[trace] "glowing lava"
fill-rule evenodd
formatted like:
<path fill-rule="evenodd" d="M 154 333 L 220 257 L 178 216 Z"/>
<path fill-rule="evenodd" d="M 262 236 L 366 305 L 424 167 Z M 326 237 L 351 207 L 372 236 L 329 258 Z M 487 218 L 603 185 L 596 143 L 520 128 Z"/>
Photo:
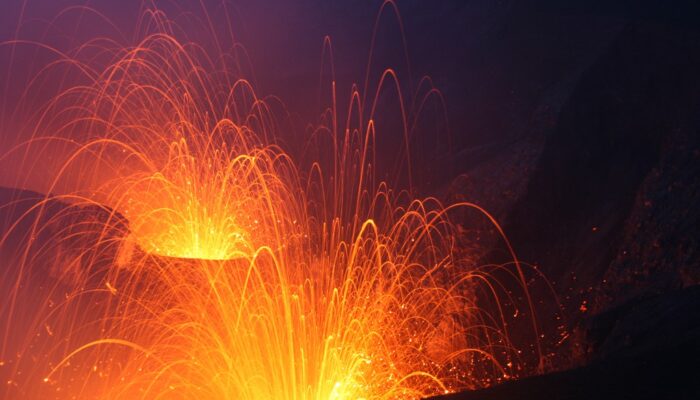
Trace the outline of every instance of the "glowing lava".
<path fill-rule="evenodd" d="M 329 160 L 312 160 L 308 171 L 276 144 L 278 120 L 270 105 L 257 97 L 248 81 L 210 72 L 218 68 L 199 46 L 180 43 L 171 35 L 158 31 L 131 48 L 100 48 L 118 60 L 106 66 L 70 59 L 92 82 L 67 89 L 46 107 L 36 131 L 51 129 L 53 139 L 74 147 L 47 192 L 54 192 L 66 178 L 77 175 L 79 182 L 97 182 L 55 198 L 70 202 L 69 213 L 77 213 L 86 205 L 109 205 L 101 226 L 84 231 L 77 222 L 70 239 L 81 241 L 84 251 L 61 256 L 58 277 L 28 329 L 49 331 L 51 335 L 34 338 L 14 356 L 6 349 L 2 359 L 13 359 L 10 392 L 27 398 L 174 399 L 392 399 L 415 398 L 481 386 L 513 376 L 521 366 L 518 352 L 509 340 L 503 307 L 493 314 L 479 308 L 477 291 L 497 302 L 506 287 L 490 278 L 489 269 L 476 267 L 460 243 L 464 231 L 450 219 L 457 210 L 484 210 L 467 203 L 444 206 L 436 199 L 416 199 L 404 192 L 394 193 L 387 183 L 378 181 L 370 167 L 375 133 L 373 121 L 361 119 L 360 95 L 355 91 L 344 129 L 330 123 L 315 130 L 330 135 Z M 514 257 L 512 270 L 513 283 L 529 299 L 521 269 Z M 18 260 L 17 272 L 41 267 L 40 254 Z M 30 285 L 28 273 L 18 272 L 12 290 L 16 297 Z M 66 291 L 65 274 L 76 267 L 84 269 Z M 153 13 L 154 26 L 170 26 L 160 13 Z M 16 312 L 8 314 L 7 327 L 17 323 Z M 42 231 L 45 221 L 37 217 L 33 229 Z M 56 234 L 53 240 L 62 244 L 68 236 Z M 28 242 L 25 254 L 39 252 Z M 122 229 L 120 213 L 129 223 Z M 39 361 L 28 361 L 35 352 Z"/>
<path fill-rule="evenodd" d="M 194 154 L 185 138 L 177 142 L 162 144 L 170 148 L 165 163 L 157 172 L 138 173 L 120 178 L 114 182 L 113 194 L 118 194 L 119 198 L 110 198 L 111 202 L 130 219 L 131 239 L 147 252 L 171 257 L 216 260 L 224 260 L 251 255 L 255 251 L 256 243 L 264 243 L 263 235 L 270 233 L 260 225 L 269 222 L 263 209 L 273 201 L 280 201 L 273 192 L 280 184 L 274 171 L 268 171 L 267 167 L 274 166 L 273 154 L 267 149 L 248 149 L 236 143 L 230 144 L 223 139 L 214 143 L 208 143 Z M 235 140 L 240 134 L 232 123 L 228 123 L 222 137 Z"/>

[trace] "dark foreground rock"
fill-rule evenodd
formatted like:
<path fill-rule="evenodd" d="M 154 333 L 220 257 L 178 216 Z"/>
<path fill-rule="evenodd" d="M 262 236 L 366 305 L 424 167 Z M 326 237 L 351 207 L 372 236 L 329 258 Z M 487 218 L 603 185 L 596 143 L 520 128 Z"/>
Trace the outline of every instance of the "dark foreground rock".
<path fill-rule="evenodd" d="M 586 332 L 594 349 L 595 358 L 586 366 L 570 370 L 516 380 L 486 389 L 438 397 L 434 399 L 449 400 L 571 399 L 696 399 L 700 398 L 700 314 L 700 286 L 695 286 L 661 296 L 636 300 L 602 314 L 591 320 Z"/>

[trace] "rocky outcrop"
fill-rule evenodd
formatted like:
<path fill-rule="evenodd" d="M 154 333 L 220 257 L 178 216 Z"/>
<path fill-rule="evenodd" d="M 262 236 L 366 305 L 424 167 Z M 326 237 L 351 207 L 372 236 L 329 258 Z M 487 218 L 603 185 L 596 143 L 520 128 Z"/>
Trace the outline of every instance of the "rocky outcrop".
<path fill-rule="evenodd" d="M 700 285 L 663 295 L 632 302 L 609 310 L 590 321 L 588 332 L 598 357 L 582 367 L 560 372 L 514 380 L 491 388 L 439 397 L 434 399 L 449 400 L 565 399 L 571 400 L 598 399 L 695 399 L 700 396 L 700 386 L 696 379 L 700 371 L 697 360 L 700 355 Z"/>

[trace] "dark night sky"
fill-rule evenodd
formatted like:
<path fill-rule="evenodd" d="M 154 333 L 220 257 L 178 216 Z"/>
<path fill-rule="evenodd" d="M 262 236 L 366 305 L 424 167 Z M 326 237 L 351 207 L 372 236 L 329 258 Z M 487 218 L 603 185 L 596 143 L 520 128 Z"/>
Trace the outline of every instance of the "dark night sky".
<path fill-rule="evenodd" d="M 404 22 L 411 70 L 410 79 L 403 56 L 398 26 L 391 12 L 382 15 L 371 72 L 374 80 L 385 67 L 395 68 L 407 95 L 422 76 L 429 75 L 446 98 L 453 146 L 449 162 L 422 178 L 425 188 L 440 188 L 483 156 L 485 149 L 506 146 L 529 132 L 529 122 L 539 110 L 557 107 L 557 96 L 566 91 L 568 82 L 607 45 L 629 17 L 623 10 L 588 7 L 558 7 L 557 2 L 535 1 L 449 1 L 433 2 L 406 0 L 397 2 Z M 329 35 L 333 42 L 339 101 L 347 105 L 351 83 L 363 82 L 372 30 L 381 1 L 331 1 L 311 0 L 293 1 L 231 1 L 227 7 L 236 40 L 245 46 L 252 63 L 259 93 L 279 95 L 292 112 L 300 114 L 302 121 L 314 122 L 319 114 L 318 100 L 323 36 Z M 116 34 L 97 18 L 68 8 L 76 2 L 61 0 L 14 0 L 4 4 L 0 17 L 0 41 L 14 37 L 18 21 L 22 21 L 17 37 L 36 40 L 68 48 L 89 37 Z M 140 1 L 118 2 L 98 0 L 84 2 L 102 13 L 130 38 L 139 15 Z M 15 70 L 34 71 L 24 65 L 41 65 L 41 56 L 22 48 L 14 53 L 12 79 L 0 81 L 5 85 L 3 101 L 11 103 L 18 97 L 24 81 Z M 155 3 L 184 26 L 190 39 L 198 42 L 198 34 L 206 35 L 206 26 L 194 22 L 176 2 L 164 1 Z M 220 0 L 204 2 L 219 36 L 226 36 L 226 23 Z M 384 130 L 385 148 L 392 149 L 397 141 L 390 122 Z M 5 131 L 14 131 L 6 115 L 2 121 Z M 12 49 L 6 45 L 0 52 L 8 60 Z M 47 21 L 65 12 L 49 30 Z M 6 78 L 8 63 L 2 63 L 0 74 Z M 444 155 L 437 150 L 433 157 Z"/>
<path fill-rule="evenodd" d="M 626 22 L 635 19 L 676 17 L 671 9 L 660 13 L 652 7 L 655 2 L 619 2 L 615 5 L 607 5 L 603 2 L 568 2 L 565 6 L 556 1 L 442 1 L 398 0 L 398 5 L 404 21 L 414 84 L 423 75 L 430 75 L 447 99 L 453 131 L 463 149 L 480 144 L 492 143 L 517 134 L 527 113 L 547 96 L 549 91 L 604 49 L 614 35 Z M 316 96 L 323 36 L 330 35 L 333 41 L 340 92 L 348 91 L 350 83 L 363 80 L 372 28 L 381 1 L 263 0 L 259 1 L 230 1 L 228 7 L 235 35 L 248 51 L 254 67 L 260 93 L 279 95 L 295 110 L 311 120 L 317 111 L 294 99 Z M 46 26 L 45 21 L 68 9 L 76 1 L 58 0 L 12 0 L 4 2 L 0 20 L 0 41 L 13 37 L 22 13 L 19 38 L 38 38 Z M 404 68 L 394 16 L 387 12 L 382 20 L 378 41 L 377 62 L 372 71 L 379 71 L 385 66 Z M 140 1 L 93 0 L 83 2 L 100 11 L 124 32 L 131 34 L 139 13 Z M 220 0 L 203 1 L 218 28 L 225 28 Z M 182 7 L 170 0 L 155 3 L 174 19 L 183 13 Z M 85 32 L 109 32 L 93 19 L 83 17 Z M 402 82 L 408 81 L 403 70 Z M 7 57 L 7 49 L 3 49 L 3 58 Z M 49 43 L 56 38 L 45 38 Z"/>
<path fill-rule="evenodd" d="M 538 131 L 544 131 L 556 120 L 558 111 L 580 75 L 610 44 L 621 30 L 632 21 L 668 21 L 688 25 L 690 16 L 667 7 L 660 11 L 655 2 L 566 2 L 539 0 L 517 1 L 440 1 L 398 0 L 398 6 L 403 20 L 408 48 L 411 77 L 404 61 L 396 18 L 390 11 L 382 15 L 371 71 L 370 88 L 385 67 L 397 69 L 405 95 L 409 95 L 421 77 L 429 75 L 446 99 L 452 145 L 449 149 L 430 149 L 447 134 L 439 128 L 414 144 L 425 156 L 417 162 L 425 173 L 420 179 L 424 194 L 439 190 L 460 174 L 466 173 L 498 152 L 507 152 L 512 145 Z M 227 13 L 223 12 L 222 0 L 203 1 L 218 37 L 226 39 L 229 21 L 236 40 L 245 46 L 252 64 L 258 94 L 279 96 L 302 122 L 315 123 L 320 113 L 319 99 L 322 43 L 325 35 L 332 37 L 340 110 L 348 102 L 351 83 L 363 83 L 372 31 L 381 1 L 268 0 L 227 2 Z M 12 0 L 4 3 L 0 19 L 0 40 L 19 38 L 36 40 L 63 48 L 71 48 L 89 38 L 97 36 L 120 37 L 109 26 L 93 15 L 69 7 L 77 2 L 66 0 Z M 3 147 L 15 141 L 16 123 L 23 119 L 7 114 L 21 94 L 27 80 L 47 59 L 41 51 L 3 46 L 0 51 L 3 60 L 14 61 L 0 63 L 0 81 L 4 114 L 0 119 Z M 142 2 L 95 0 L 83 2 L 100 12 L 126 35 L 124 43 L 131 43 Z M 164 1 L 155 3 L 187 31 L 187 39 L 206 45 L 212 43 L 206 27 L 188 14 L 203 15 L 198 4 Z M 393 151 L 400 139 L 394 122 L 387 121 L 380 138 L 379 151 Z M 59 15 L 53 26 L 47 22 Z"/>

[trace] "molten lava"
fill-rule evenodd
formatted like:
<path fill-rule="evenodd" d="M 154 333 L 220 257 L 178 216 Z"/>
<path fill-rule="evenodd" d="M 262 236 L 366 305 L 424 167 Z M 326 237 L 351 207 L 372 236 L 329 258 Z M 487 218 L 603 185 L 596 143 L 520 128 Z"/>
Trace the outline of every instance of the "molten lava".
<path fill-rule="evenodd" d="M 277 143 L 280 116 L 256 94 L 247 80 L 205 72 L 220 70 L 199 46 L 181 43 L 165 30 L 146 36 L 136 47 L 101 47 L 117 60 L 105 66 L 78 53 L 70 60 L 92 83 L 68 88 L 47 106 L 35 128 L 72 149 L 47 192 L 52 194 L 68 180 L 88 183 L 72 192 L 49 196 L 34 209 L 33 232 L 58 224 L 52 240 L 72 246 L 57 259 L 53 283 L 27 326 L 29 340 L 13 339 L 21 312 L 5 313 L 2 361 L 11 371 L 8 393 L 26 398 L 177 399 L 410 399 L 481 386 L 515 375 L 522 364 L 507 331 L 505 304 L 494 313 L 480 308 L 477 292 L 499 304 L 507 286 L 490 278 L 490 269 L 477 267 L 460 241 L 465 231 L 451 220 L 458 210 L 484 211 L 468 202 L 444 206 L 435 198 L 418 199 L 377 179 L 371 165 L 375 129 L 372 119 L 363 120 L 357 91 L 343 129 L 332 123 L 315 130 L 330 135 L 329 160 L 311 160 L 308 171 Z M 19 299 L 30 283 L 31 268 L 42 268 L 44 251 L 29 241 L 14 267 L 12 295 Z M 98 223 L 73 222 L 70 235 L 46 207 L 57 199 L 67 204 L 58 214 L 80 215 L 88 204 L 107 216 Z M 520 266 L 513 254 L 513 265 L 491 267 L 509 271 L 523 298 L 530 300 Z M 154 13 L 155 26 L 170 26 L 161 14 Z M 38 135 L 27 146 L 43 142 Z"/>
<path fill-rule="evenodd" d="M 201 154 L 192 154 L 185 138 L 167 145 L 170 150 L 163 166 L 156 172 L 139 173 L 120 178 L 114 183 L 114 193 L 119 193 L 119 197 L 111 200 L 130 219 L 131 237 L 146 252 L 172 257 L 214 260 L 224 260 L 251 255 L 255 249 L 254 237 L 260 240 L 263 230 L 259 225 L 264 216 L 265 201 L 274 195 L 268 191 L 274 190 L 274 171 L 266 171 L 266 167 L 274 164 L 269 151 L 240 148 L 226 143 L 208 144 Z M 237 128 L 231 124 L 230 128 L 233 133 Z"/>

